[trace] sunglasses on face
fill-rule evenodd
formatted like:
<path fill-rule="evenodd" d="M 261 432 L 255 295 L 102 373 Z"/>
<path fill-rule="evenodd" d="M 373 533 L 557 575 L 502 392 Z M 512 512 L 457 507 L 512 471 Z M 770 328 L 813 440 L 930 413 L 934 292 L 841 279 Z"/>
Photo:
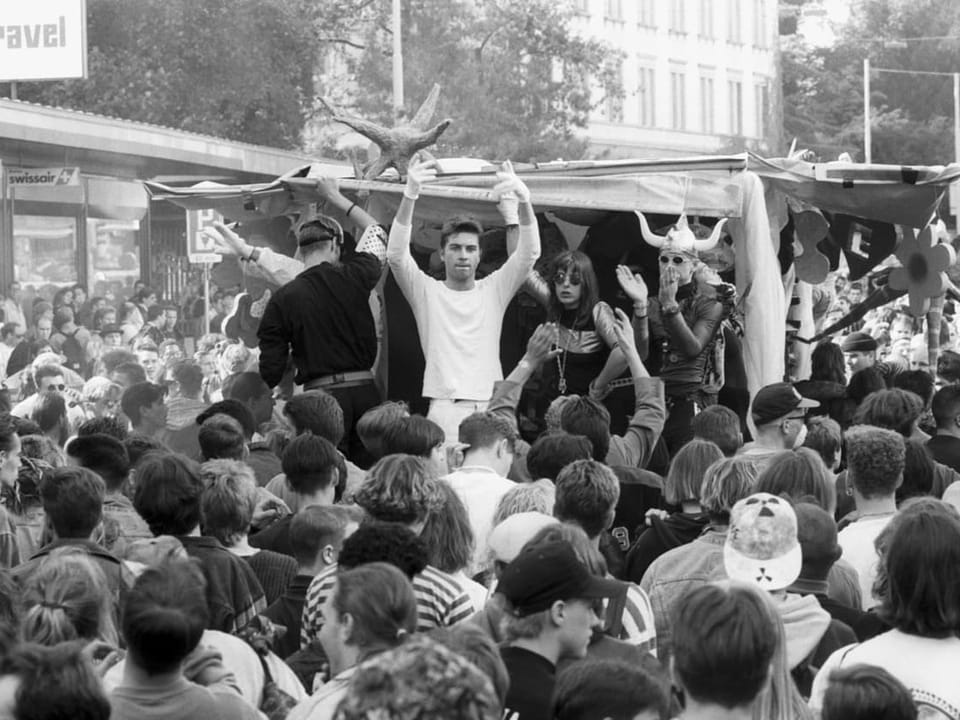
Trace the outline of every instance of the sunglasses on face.
<path fill-rule="evenodd" d="M 554 277 L 554 283 L 558 285 L 562 285 L 567 282 L 572 286 L 579 286 L 582 282 L 580 275 L 568 272 L 558 271 Z"/>
<path fill-rule="evenodd" d="M 672 261 L 675 265 L 679 265 L 683 263 L 686 259 L 681 256 L 671 256 L 661 255 L 658 261 L 662 264 L 667 264 Z"/>
<path fill-rule="evenodd" d="M 57 390 L 63 392 L 66 388 L 65 384 L 54 385 L 56 384 L 50 384 L 45 387 L 45 391 L 50 392 Z"/>

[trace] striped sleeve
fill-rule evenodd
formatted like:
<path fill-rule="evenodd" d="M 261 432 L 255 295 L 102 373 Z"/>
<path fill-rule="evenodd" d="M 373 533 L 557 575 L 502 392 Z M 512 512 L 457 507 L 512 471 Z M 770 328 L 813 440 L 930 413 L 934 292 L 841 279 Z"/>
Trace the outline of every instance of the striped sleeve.
<path fill-rule="evenodd" d="M 321 611 L 327 597 L 332 591 L 336 583 L 337 565 L 331 565 L 315 576 L 307 591 L 302 613 L 300 641 L 301 647 L 305 647 L 318 638 L 323 622 Z"/>
<path fill-rule="evenodd" d="M 474 614 L 474 608 L 467 594 L 455 579 L 430 565 L 414 578 L 414 585 L 418 606 L 418 630 L 423 631 L 438 627 L 450 626 L 465 620 Z"/>
<path fill-rule="evenodd" d="M 646 651 L 655 657 L 657 656 L 657 638 L 655 622 L 652 607 L 646 593 L 637 585 L 629 583 L 622 619 L 621 639 Z"/>

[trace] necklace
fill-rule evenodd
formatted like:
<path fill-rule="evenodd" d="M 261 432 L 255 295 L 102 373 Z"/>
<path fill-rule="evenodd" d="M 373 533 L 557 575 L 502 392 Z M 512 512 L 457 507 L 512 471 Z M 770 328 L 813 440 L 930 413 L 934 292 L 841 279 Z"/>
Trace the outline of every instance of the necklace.
<path fill-rule="evenodd" d="M 557 355 L 556 360 L 558 371 L 558 389 L 560 395 L 565 395 L 567 390 L 567 382 L 565 376 L 565 371 L 567 363 L 567 358 L 570 342 L 569 337 L 566 342 L 561 345 L 561 327 L 558 323 L 556 345 L 561 348 L 561 353 Z M 577 331 L 577 345 L 579 348 L 580 342 L 580 331 Z M 569 331 L 572 335 L 572 330 Z"/>

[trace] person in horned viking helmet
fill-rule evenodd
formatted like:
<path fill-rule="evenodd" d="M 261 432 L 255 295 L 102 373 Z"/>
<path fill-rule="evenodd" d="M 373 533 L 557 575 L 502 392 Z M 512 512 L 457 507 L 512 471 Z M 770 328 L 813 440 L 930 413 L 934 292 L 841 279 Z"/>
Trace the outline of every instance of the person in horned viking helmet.
<path fill-rule="evenodd" d="M 642 359 L 646 360 L 649 354 L 651 338 L 659 347 L 661 359 L 660 377 L 665 387 L 668 415 L 663 435 L 671 454 L 690 438 L 690 420 L 705 406 L 716 404 L 718 387 L 706 382 L 714 344 L 725 313 L 725 306 L 715 293 L 704 292 L 694 277 L 701 264 L 697 253 L 712 249 L 717 243 L 726 220 L 719 221 L 708 238 L 698 239 L 690 228 L 684 214 L 665 236 L 653 234 L 643 214 L 637 212 L 644 240 L 659 250 L 660 285 L 657 297 L 648 299 L 642 280 L 623 267 L 618 268 L 618 279 L 626 294 L 633 300 L 638 349 Z"/>

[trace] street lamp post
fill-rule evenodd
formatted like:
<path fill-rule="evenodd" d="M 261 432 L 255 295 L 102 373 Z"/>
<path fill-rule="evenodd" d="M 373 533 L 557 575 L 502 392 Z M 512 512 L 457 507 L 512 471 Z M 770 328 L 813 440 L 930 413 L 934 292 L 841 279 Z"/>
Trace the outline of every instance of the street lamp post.
<path fill-rule="evenodd" d="M 864 58 L 863 63 L 863 94 L 864 116 L 864 156 L 866 165 L 872 163 L 872 140 L 870 116 L 870 62 L 869 58 Z"/>

